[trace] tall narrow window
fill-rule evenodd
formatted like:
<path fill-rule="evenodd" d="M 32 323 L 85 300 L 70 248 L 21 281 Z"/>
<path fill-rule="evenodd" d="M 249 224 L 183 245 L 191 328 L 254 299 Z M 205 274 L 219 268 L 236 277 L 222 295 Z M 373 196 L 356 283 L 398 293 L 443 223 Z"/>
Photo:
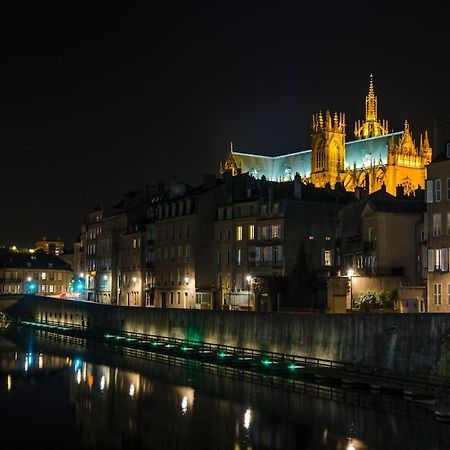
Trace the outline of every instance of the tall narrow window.
<path fill-rule="evenodd" d="M 324 250 L 324 266 L 331 266 L 332 264 L 332 257 L 331 250 Z"/>
<path fill-rule="evenodd" d="M 240 266 L 242 262 L 242 251 L 241 249 L 237 249 L 236 252 L 236 262 L 238 266 Z"/>
<path fill-rule="evenodd" d="M 436 237 L 441 235 L 442 231 L 442 217 L 440 213 L 436 213 L 438 214 L 433 214 L 433 236 L 435 236 Z"/>
<path fill-rule="evenodd" d="M 250 240 L 254 240 L 255 238 L 255 225 L 249 225 L 248 232 L 248 239 Z"/>
<path fill-rule="evenodd" d="M 236 239 L 237 241 L 241 241 L 243 236 L 241 235 L 243 235 L 242 230 L 242 226 L 240 225 L 236 227 Z"/>
<path fill-rule="evenodd" d="M 441 181 L 440 179 L 436 179 L 435 182 L 435 187 L 434 185 L 435 191 L 435 200 L 436 202 L 440 202 L 441 200 Z"/>
<path fill-rule="evenodd" d="M 281 237 L 281 225 L 279 224 L 275 225 L 272 225 L 271 230 L 272 235 L 272 239 L 280 239 Z"/>
<path fill-rule="evenodd" d="M 442 299 L 442 284 L 440 283 L 434 283 L 433 288 L 434 305 L 441 305 Z"/>

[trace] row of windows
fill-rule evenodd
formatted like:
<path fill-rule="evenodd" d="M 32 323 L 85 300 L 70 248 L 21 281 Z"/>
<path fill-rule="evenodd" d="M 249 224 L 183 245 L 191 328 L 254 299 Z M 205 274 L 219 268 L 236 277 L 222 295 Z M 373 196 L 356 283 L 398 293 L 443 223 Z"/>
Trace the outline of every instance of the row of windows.
<path fill-rule="evenodd" d="M 234 207 L 234 215 L 232 206 L 218 208 L 217 213 L 217 220 L 230 220 L 234 218 L 246 217 L 250 217 L 255 215 L 259 212 L 261 216 L 265 216 L 276 215 L 280 214 L 280 203 L 275 203 L 271 205 L 267 204 L 261 204 L 258 212 L 258 204 L 238 205 Z"/>
<path fill-rule="evenodd" d="M 37 292 L 45 294 L 59 294 L 66 291 L 64 290 L 62 285 L 44 284 L 38 285 L 33 288 L 32 292 Z M 22 286 L 19 284 L 5 284 L 2 289 L 4 294 L 22 294 Z M 25 292 L 30 292 L 30 290 L 26 287 L 24 287 Z"/>
<path fill-rule="evenodd" d="M 56 280 L 60 281 L 63 280 L 63 272 L 26 272 L 25 277 L 26 275 L 27 281 L 36 280 Z M 19 272 L 15 271 L 5 271 L 5 280 L 14 279 L 19 279 Z"/>
<path fill-rule="evenodd" d="M 159 295 L 160 299 L 160 303 L 163 305 L 167 303 L 167 302 L 171 305 L 182 305 L 184 308 L 187 304 L 188 300 L 188 292 L 184 291 L 185 292 L 176 291 L 178 292 L 169 291 L 171 292 L 160 292 Z"/>
<path fill-rule="evenodd" d="M 427 185 L 427 203 L 437 202 L 441 202 L 443 200 L 442 185 L 442 179 L 435 179 L 433 184 L 433 180 L 427 180 L 426 187 Z M 446 178 L 445 182 L 446 200 L 450 200 L 450 178 Z"/>
<path fill-rule="evenodd" d="M 183 260 L 190 261 L 191 257 L 191 246 L 189 245 L 183 246 L 179 245 L 181 246 L 163 247 L 157 249 L 157 260 L 160 261 L 164 260 L 166 261 L 170 260 L 171 262 L 176 260 L 181 261 Z"/>
<path fill-rule="evenodd" d="M 159 286 L 176 285 L 174 284 L 181 285 L 183 284 L 188 285 L 190 280 L 189 275 L 189 267 L 184 268 L 170 269 L 163 269 L 158 272 L 156 277 L 157 281 L 157 285 Z"/>
<path fill-rule="evenodd" d="M 432 233 L 434 237 L 441 236 L 443 233 L 442 214 L 440 213 L 435 213 L 437 214 L 433 214 L 432 218 L 433 224 L 432 229 Z M 446 233 L 450 235 L 450 212 L 447 212 L 447 216 Z"/>
<path fill-rule="evenodd" d="M 190 227 L 189 223 L 184 225 L 174 226 L 162 228 L 159 228 L 158 233 L 158 240 L 161 241 L 175 240 L 175 238 L 180 239 L 184 239 L 182 238 L 189 239 L 190 237 Z"/>
<path fill-rule="evenodd" d="M 442 283 L 434 283 L 433 286 L 433 296 L 434 304 L 437 305 L 442 305 L 442 300 L 443 302 L 442 295 Z M 450 284 L 448 284 L 447 287 L 447 291 L 446 295 L 447 299 L 446 298 L 447 305 L 450 305 Z"/>
<path fill-rule="evenodd" d="M 181 200 L 177 202 L 167 203 L 158 207 L 158 219 L 162 219 L 179 216 L 188 215 L 192 213 L 192 207 L 193 203 L 192 199 L 184 199 L 186 200 Z"/>
<path fill-rule="evenodd" d="M 100 227 L 93 227 L 95 228 L 90 228 L 87 233 L 87 238 L 90 239 L 96 239 L 97 236 L 102 232 L 102 228 Z"/>

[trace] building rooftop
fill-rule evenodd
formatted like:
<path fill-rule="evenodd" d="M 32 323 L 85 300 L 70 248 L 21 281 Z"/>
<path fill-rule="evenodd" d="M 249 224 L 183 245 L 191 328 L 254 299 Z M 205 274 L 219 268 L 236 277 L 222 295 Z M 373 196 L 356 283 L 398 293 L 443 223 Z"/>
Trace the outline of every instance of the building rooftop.
<path fill-rule="evenodd" d="M 65 262 L 61 259 L 54 255 L 48 254 L 42 251 L 37 251 L 32 254 L 9 252 L 0 256 L 0 268 L 15 268 L 19 269 L 23 268 L 27 269 L 37 269 L 44 270 L 42 269 L 65 270 L 70 271 L 71 269 L 70 265 Z"/>

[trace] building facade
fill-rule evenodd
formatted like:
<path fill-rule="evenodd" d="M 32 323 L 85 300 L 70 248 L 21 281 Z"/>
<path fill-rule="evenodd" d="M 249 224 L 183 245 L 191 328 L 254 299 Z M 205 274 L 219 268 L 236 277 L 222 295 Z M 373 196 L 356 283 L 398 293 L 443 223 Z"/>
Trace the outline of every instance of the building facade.
<path fill-rule="evenodd" d="M 450 312 L 450 132 L 442 143 L 442 147 L 438 151 L 433 161 L 428 168 L 428 174 L 426 198 L 427 205 L 426 230 L 428 249 L 428 312 Z"/>
<path fill-rule="evenodd" d="M 66 263 L 54 255 L 46 253 L 42 251 L 37 251 L 33 253 L 28 253 L 8 252 L 0 257 L 0 294 L 31 294 L 55 296 L 65 295 L 72 278 L 72 274 L 71 267 Z"/>
<path fill-rule="evenodd" d="M 214 221 L 216 198 L 220 191 L 220 181 L 213 177 L 206 177 L 201 187 L 197 188 L 192 188 L 183 183 L 172 181 L 165 198 L 158 206 L 156 214 L 156 291 L 155 306 L 166 308 L 181 308 L 210 309 L 214 307 L 215 285 L 215 273 L 213 263 L 213 243 Z"/>
<path fill-rule="evenodd" d="M 287 293 L 287 280 L 295 272 L 300 251 L 307 258 L 308 268 L 316 273 L 319 279 L 323 279 L 335 271 L 336 263 L 334 226 L 337 213 L 341 205 L 349 201 L 352 196 L 342 191 L 325 188 L 317 188 L 310 184 L 304 184 L 298 175 L 293 182 L 277 183 L 263 180 L 257 180 L 246 173 L 235 177 L 225 176 L 225 194 L 218 204 L 214 229 L 215 265 L 217 269 L 216 280 L 218 291 L 218 305 L 224 309 L 255 310 L 272 310 L 292 304 L 292 307 L 301 308 L 306 306 L 299 300 L 301 292 Z M 325 303 L 325 290 L 319 288 L 315 299 L 311 299 L 310 308 L 321 306 Z M 233 190 L 227 186 L 237 185 Z"/>

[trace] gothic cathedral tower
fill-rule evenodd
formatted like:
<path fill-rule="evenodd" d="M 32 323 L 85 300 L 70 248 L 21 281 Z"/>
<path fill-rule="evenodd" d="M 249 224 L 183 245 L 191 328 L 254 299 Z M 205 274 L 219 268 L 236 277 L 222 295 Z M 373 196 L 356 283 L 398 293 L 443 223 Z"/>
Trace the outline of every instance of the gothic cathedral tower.
<path fill-rule="evenodd" d="M 377 118 L 377 98 L 374 89 L 373 77 L 371 73 L 369 84 L 369 91 L 365 101 L 365 119 L 362 123 L 359 119 L 355 124 L 354 134 L 356 139 L 365 139 L 388 134 L 388 122 L 384 120 L 380 122 Z"/>
<path fill-rule="evenodd" d="M 336 183 L 341 181 L 341 176 L 345 170 L 345 115 L 341 113 L 335 113 L 333 118 L 328 110 L 324 119 L 321 113 L 313 115 L 312 122 L 311 182 L 317 187 L 324 187 L 328 182 L 332 188 Z"/>

